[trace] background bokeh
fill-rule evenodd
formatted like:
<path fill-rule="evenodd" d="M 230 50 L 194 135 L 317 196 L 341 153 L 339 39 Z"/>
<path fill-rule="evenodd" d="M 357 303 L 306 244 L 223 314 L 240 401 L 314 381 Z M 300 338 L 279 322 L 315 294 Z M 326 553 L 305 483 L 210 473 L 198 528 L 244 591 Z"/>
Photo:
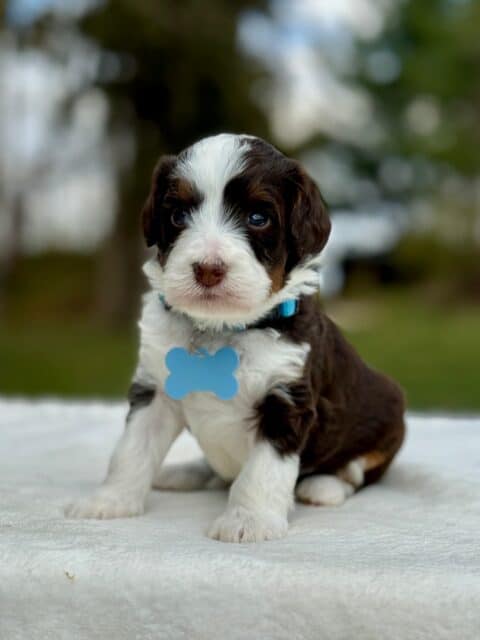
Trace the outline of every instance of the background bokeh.
<path fill-rule="evenodd" d="M 194 0 L 0 0 L 0 394 L 120 397 L 125 393 L 135 361 L 136 341 L 135 320 L 144 283 L 139 267 L 146 256 L 139 228 L 139 214 L 155 159 L 162 153 L 175 152 L 204 135 L 222 131 L 247 132 L 265 137 L 284 151 L 301 159 L 317 180 L 331 208 L 334 225 L 321 277 L 325 306 L 368 362 L 392 374 L 405 386 L 411 407 L 422 409 L 480 410 L 480 2 L 473 0 Z"/>

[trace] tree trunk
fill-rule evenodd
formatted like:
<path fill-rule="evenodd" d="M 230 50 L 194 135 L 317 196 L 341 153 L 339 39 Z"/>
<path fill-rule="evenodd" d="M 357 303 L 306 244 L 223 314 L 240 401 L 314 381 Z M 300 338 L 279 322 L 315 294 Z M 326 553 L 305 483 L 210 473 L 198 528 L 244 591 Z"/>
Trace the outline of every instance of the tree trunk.
<path fill-rule="evenodd" d="M 4 252 L 0 256 L 0 317 L 4 316 L 6 309 L 7 292 L 21 253 L 21 243 L 22 233 L 25 216 L 25 195 L 20 192 L 14 196 L 12 204 L 9 209 L 11 221 L 10 227 L 7 231 L 6 247 Z"/>

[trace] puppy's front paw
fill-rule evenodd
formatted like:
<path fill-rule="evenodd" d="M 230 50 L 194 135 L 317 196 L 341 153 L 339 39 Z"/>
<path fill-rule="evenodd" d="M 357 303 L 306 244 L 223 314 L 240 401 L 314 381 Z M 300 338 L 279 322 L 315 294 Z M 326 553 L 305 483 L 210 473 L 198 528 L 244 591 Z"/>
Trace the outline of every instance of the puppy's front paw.
<path fill-rule="evenodd" d="M 275 515 L 270 513 L 256 513 L 242 507 L 229 507 L 225 513 L 215 520 L 207 533 L 210 538 L 226 542 L 259 542 L 265 540 L 270 540 L 284 537 L 287 533 L 288 527 L 287 519 Z"/>
<path fill-rule="evenodd" d="M 136 498 L 122 495 L 120 497 L 116 492 L 100 490 L 88 497 L 83 498 L 71 503 L 65 507 L 64 511 L 66 518 L 81 519 L 107 519 L 131 517 L 141 515 L 144 511 L 144 503 Z"/>

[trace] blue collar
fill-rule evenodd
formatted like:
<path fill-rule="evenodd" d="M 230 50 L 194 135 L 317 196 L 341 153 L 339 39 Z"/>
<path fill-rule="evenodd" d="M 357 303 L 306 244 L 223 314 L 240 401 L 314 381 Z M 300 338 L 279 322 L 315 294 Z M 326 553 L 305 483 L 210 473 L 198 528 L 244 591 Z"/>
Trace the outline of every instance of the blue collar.
<path fill-rule="evenodd" d="M 288 299 L 276 306 L 273 311 L 276 312 L 276 317 L 283 318 L 287 318 L 296 315 L 298 308 L 298 299 Z"/>
<path fill-rule="evenodd" d="M 284 301 L 275 307 L 265 316 L 251 325 L 239 325 L 233 329 L 239 331 L 244 330 L 250 327 L 255 327 L 257 323 L 262 323 L 267 320 L 274 319 L 282 319 L 292 317 L 298 312 L 299 305 L 298 300 L 292 298 Z M 159 300 L 167 311 L 171 310 L 172 308 L 165 300 L 163 295 L 159 293 Z"/>

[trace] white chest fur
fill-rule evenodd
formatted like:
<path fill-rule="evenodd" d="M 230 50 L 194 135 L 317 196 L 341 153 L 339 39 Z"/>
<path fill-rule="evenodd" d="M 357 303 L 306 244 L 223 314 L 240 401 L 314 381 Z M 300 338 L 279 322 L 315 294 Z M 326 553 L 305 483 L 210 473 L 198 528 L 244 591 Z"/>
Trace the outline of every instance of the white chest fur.
<path fill-rule="evenodd" d="M 207 333 L 195 337 L 195 347 L 205 347 L 211 354 L 226 345 L 232 346 L 238 353 L 240 361 L 236 374 L 240 389 L 233 399 L 225 401 L 218 399 L 212 392 L 191 393 L 178 403 L 185 422 L 197 439 L 210 465 L 225 479 L 233 479 L 241 469 L 255 436 L 255 405 L 276 385 L 289 383 L 301 377 L 309 345 L 293 343 L 274 330 L 267 329 L 220 333 Z M 146 379 L 163 388 L 168 373 L 165 363 L 165 355 L 174 346 L 189 348 L 192 344 L 192 326 L 189 320 L 165 310 L 157 295 L 147 294 L 140 324 L 141 334 L 140 361 L 136 379 Z"/>

